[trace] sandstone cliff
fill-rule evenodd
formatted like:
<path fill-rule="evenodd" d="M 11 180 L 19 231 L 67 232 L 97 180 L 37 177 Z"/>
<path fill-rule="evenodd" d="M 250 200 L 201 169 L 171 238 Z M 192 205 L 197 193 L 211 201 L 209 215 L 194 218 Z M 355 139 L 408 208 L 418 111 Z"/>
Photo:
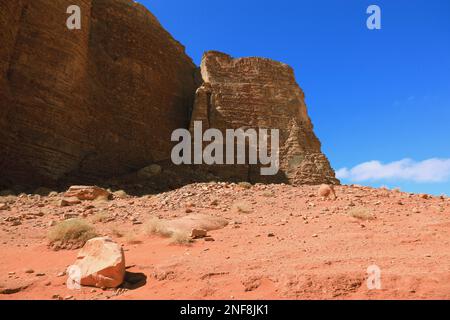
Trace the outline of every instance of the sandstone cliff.
<path fill-rule="evenodd" d="M 115 187 L 129 186 L 133 192 L 144 192 L 145 186 L 154 189 L 178 186 L 191 182 L 215 179 L 260 182 L 286 182 L 295 184 L 338 183 L 327 159 L 322 152 L 306 110 L 303 93 L 295 81 L 293 70 L 285 64 L 261 58 L 233 59 L 228 55 L 217 52 L 206 52 L 201 65 L 202 85 L 198 69 L 184 51 L 184 47 L 173 38 L 147 9 L 131 0 L 79 0 L 75 3 L 81 7 L 81 30 L 67 30 L 67 8 L 74 3 L 69 0 L 0 0 L 0 92 L 0 188 L 14 186 L 21 191 L 34 186 L 55 186 L 73 182 L 81 183 L 100 182 Z M 280 152 L 281 170 L 277 176 L 261 176 L 258 165 L 194 166 L 175 166 L 169 162 L 172 148 L 171 133 L 178 128 L 187 128 L 196 120 L 203 120 L 203 129 L 272 128 L 280 129 Z M 134 172 L 155 162 L 164 166 L 162 173 L 143 181 L 136 181 Z"/>
<path fill-rule="evenodd" d="M 296 82 L 292 68 L 285 64 L 262 58 L 248 58 L 234 59 L 227 55 L 213 50 L 204 54 L 201 65 L 201 72 L 204 83 L 197 91 L 191 124 L 191 130 L 194 121 L 202 121 L 204 128 L 217 128 L 223 132 L 227 129 L 250 128 L 256 128 L 279 129 L 280 139 L 280 173 L 275 176 L 261 176 L 258 165 L 215 166 L 214 171 L 216 175 L 254 182 L 287 182 L 295 184 L 339 183 L 326 157 L 321 151 L 321 145 L 313 131 L 313 126 L 308 116 L 304 98 L 304 94 Z"/>
<path fill-rule="evenodd" d="M 91 179 L 117 175 L 141 168 L 153 162 L 169 159 L 171 147 L 170 136 L 174 129 L 188 126 L 196 86 L 194 78 L 196 67 L 184 52 L 184 48 L 165 31 L 154 16 L 142 6 L 131 0 L 79 0 L 75 3 L 81 7 L 82 25 L 81 30 L 67 30 L 67 8 L 75 2 L 68 0 L 0 0 L 0 137 L 0 185 L 51 185 L 67 177 L 76 177 L 85 181 Z"/>

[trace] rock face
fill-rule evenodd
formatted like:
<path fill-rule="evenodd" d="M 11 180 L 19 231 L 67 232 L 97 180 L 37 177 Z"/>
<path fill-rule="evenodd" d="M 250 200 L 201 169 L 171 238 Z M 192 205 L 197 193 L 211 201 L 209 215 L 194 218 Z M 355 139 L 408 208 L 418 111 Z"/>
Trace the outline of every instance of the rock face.
<path fill-rule="evenodd" d="M 261 176 L 258 165 L 215 166 L 214 170 L 216 175 L 254 182 L 287 182 L 295 184 L 317 184 L 322 183 L 339 184 L 326 156 L 321 151 L 321 145 L 313 131 L 313 126 L 308 116 L 304 98 L 304 94 L 296 82 L 292 68 L 285 64 L 262 58 L 248 58 L 234 59 L 228 55 L 218 52 L 212 51 L 205 53 L 201 63 L 201 73 L 204 83 L 197 91 L 191 122 L 191 132 L 195 121 L 202 121 L 203 129 L 214 128 L 221 130 L 224 135 L 226 129 L 253 128 L 279 129 L 280 149 L 280 173 L 275 176 Z"/>
<path fill-rule="evenodd" d="M 139 169 L 151 163 L 169 159 L 172 146 L 170 135 L 175 128 L 187 127 L 197 85 L 195 81 L 196 67 L 185 53 L 184 48 L 165 31 L 154 16 L 143 7 L 131 0 L 80 0 L 75 3 L 81 7 L 81 30 L 67 30 L 67 8 L 74 3 L 69 0 L 0 0 L 0 137 L 0 185 L 50 185 L 69 177 L 79 177 L 85 183 L 90 179 L 108 177 Z"/>
<path fill-rule="evenodd" d="M 80 251 L 77 257 L 77 262 L 74 264 L 80 268 L 81 274 L 80 284 L 86 286 L 93 286 L 101 288 L 115 288 L 123 283 L 125 275 L 125 258 L 122 248 L 107 237 L 102 237 L 100 238 L 94 238 L 88 241 Z"/>

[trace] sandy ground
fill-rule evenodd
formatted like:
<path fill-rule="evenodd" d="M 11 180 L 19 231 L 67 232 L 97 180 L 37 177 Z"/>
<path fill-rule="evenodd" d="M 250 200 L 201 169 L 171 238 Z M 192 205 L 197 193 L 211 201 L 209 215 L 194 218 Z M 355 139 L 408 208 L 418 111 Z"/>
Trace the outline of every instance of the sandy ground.
<path fill-rule="evenodd" d="M 0 212 L 0 290 L 10 294 L 0 294 L 0 299 L 450 299 L 450 200 L 445 197 L 425 197 L 396 191 L 356 186 L 340 186 L 336 188 L 338 200 L 323 199 L 317 195 L 318 187 L 310 186 L 296 187 L 284 185 L 255 185 L 248 189 L 235 184 L 221 183 L 189 185 L 177 190 L 155 195 L 91 202 L 87 201 L 68 207 L 59 207 L 60 194 L 46 197 L 28 194 L 13 198 L 0 198 L 0 203 L 8 202 Z M 124 247 L 128 272 L 145 275 L 147 281 L 132 288 L 105 290 L 95 288 L 67 289 L 64 270 L 75 261 L 78 250 L 65 250 L 55 251 L 49 248 L 46 236 L 52 221 L 56 222 L 77 214 L 92 222 L 100 234 L 109 235 Z M 145 222 L 153 217 L 170 219 L 187 215 L 187 206 L 195 213 L 224 217 L 231 223 L 223 229 L 209 232 L 215 241 L 196 240 L 192 245 L 173 244 L 170 239 L 144 233 Z M 381 290 L 369 290 L 367 286 L 367 267 L 377 265 L 381 271 Z"/>

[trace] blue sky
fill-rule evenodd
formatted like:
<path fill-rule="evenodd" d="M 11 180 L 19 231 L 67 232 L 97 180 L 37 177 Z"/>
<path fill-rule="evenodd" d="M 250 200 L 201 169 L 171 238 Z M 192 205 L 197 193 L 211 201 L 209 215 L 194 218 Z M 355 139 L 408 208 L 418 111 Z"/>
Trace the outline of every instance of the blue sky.
<path fill-rule="evenodd" d="M 236 57 L 251 56 L 262 56 L 285 62 L 294 68 L 298 82 L 305 92 L 308 109 L 324 151 L 344 182 L 378 186 L 400 187 L 404 191 L 450 194 L 450 0 L 372 0 L 318 0 L 314 1 L 288 0 L 229 0 L 225 1 L 205 0 L 141 0 L 158 18 L 165 28 L 186 47 L 187 52 L 198 65 L 205 50 L 219 50 Z M 382 30 L 368 30 L 366 8 L 374 3 L 381 8 Z"/>

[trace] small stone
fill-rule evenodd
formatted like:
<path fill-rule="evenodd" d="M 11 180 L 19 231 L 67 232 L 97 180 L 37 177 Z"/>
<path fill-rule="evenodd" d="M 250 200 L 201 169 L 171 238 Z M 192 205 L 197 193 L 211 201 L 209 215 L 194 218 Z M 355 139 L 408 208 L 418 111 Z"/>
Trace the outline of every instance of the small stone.
<path fill-rule="evenodd" d="M 312 236 L 313 238 L 317 238 L 318 236 L 318 234 L 313 234 Z"/>
<path fill-rule="evenodd" d="M 108 200 L 112 196 L 110 192 L 104 189 L 100 188 L 96 186 L 71 186 L 65 194 L 65 197 L 70 198 L 75 198 L 79 200 L 85 201 L 86 200 L 90 201 L 100 199 Z"/>
<path fill-rule="evenodd" d="M 35 271 L 32 269 L 27 269 L 26 268 L 25 273 L 30 274 L 34 273 Z"/>
<path fill-rule="evenodd" d="M 198 229 L 193 229 L 191 232 L 191 238 L 196 239 L 203 238 L 207 236 L 207 232 L 206 230 Z"/>
<path fill-rule="evenodd" d="M 216 240 L 214 238 L 210 237 L 206 237 L 205 236 L 204 241 L 210 242 L 214 242 Z"/>
<path fill-rule="evenodd" d="M 275 237 L 275 234 L 271 233 L 270 233 L 266 236 L 271 237 Z"/>
<path fill-rule="evenodd" d="M 67 213 L 63 214 L 63 219 L 66 220 L 75 218 L 79 217 L 79 214 L 77 213 Z"/>
<path fill-rule="evenodd" d="M 74 197 L 66 197 L 68 198 L 61 199 L 59 202 L 59 206 L 61 207 L 65 207 L 74 205 L 82 203 L 80 202 L 82 201 Z"/>
<path fill-rule="evenodd" d="M 325 199 L 330 197 L 332 194 L 335 200 L 337 197 L 333 185 L 329 185 L 323 184 L 319 187 L 318 191 L 318 195 L 321 197 L 325 198 Z"/>
<path fill-rule="evenodd" d="M 86 286 L 92 286 L 100 288 L 115 288 L 122 284 L 125 276 L 125 260 L 124 251 L 119 244 L 115 243 L 108 237 L 98 237 L 100 238 L 89 239 L 78 254 L 75 264 L 77 266 L 81 269 L 81 277 L 80 284 Z"/>

